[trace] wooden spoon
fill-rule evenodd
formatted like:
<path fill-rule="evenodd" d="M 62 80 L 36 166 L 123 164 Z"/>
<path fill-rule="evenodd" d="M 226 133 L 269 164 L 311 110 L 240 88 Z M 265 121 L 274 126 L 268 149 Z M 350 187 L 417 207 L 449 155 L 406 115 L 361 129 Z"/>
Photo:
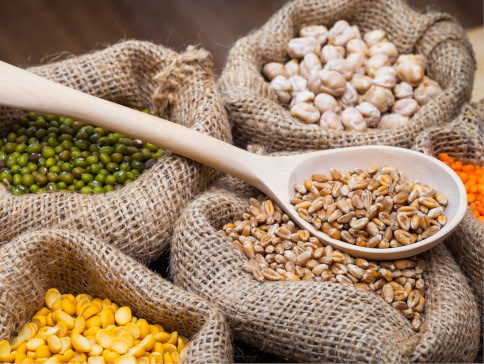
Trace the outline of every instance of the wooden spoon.
<path fill-rule="evenodd" d="M 146 141 L 234 176 L 243 180 L 271 197 L 301 228 L 305 229 L 325 243 L 357 257 L 379 260 L 399 259 L 415 255 L 431 248 L 448 236 L 463 218 L 467 207 L 466 190 L 455 172 L 437 159 L 406 149 L 382 146 L 368 146 L 337 149 L 287 156 L 264 156 L 253 154 L 211 137 L 160 118 L 144 113 L 80 92 L 0 61 L 0 104 L 16 108 L 67 116 L 84 121 Z M 300 218 L 290 201 L 295 192 L 294 185 L 315 173 L 329 173 L 330 168 L 343 169 L 360 168 L 364 170 L 371 165 L 387 165 L 392 166 L 404 172 L 410 180 L 428 184 L 447 196 L 448 204 L 444 212 L 447 218 L 447 224 L 436 234 L 415 244 L 401 247 L 384 249 L 360 247 L 331 238 Z"/>

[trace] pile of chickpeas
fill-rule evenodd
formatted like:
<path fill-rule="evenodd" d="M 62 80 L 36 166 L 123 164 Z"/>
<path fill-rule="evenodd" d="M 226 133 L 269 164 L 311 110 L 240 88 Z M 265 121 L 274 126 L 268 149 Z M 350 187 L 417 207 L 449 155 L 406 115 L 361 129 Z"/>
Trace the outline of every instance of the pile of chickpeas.
<path fill-rule="evenodd" d="M 263 73 L 270 82 L 271 88 L 277 95 L 280 102 L 289 106 L 291 114 L 303 123 L 316 124 L 325 129 L 342 130 L 362 132 L 369 128 L 390 129 L 405 125 L 421 106 L 433 99 L 442 91 L 438 83 L 425 76 L 427 64 L 425 56 L 414 54 L 399 54 L 395 44 L 389 41 L 384 30 L 373 30 L 361 36 L 358 27 L 340 19 L 329 31 L 324 25 L 310 25 L 300 29 L 300 37 L 292 39 L 288 42 L 287 52 L 292 59 L 285 64 L 274 62 L 266 64 L 263 69 Z"/>

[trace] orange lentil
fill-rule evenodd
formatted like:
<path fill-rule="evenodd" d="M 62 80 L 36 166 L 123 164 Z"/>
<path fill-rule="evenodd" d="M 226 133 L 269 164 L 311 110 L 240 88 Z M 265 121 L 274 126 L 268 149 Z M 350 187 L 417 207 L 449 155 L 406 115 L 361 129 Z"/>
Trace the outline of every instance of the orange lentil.
<path fill-rule="evenodd" d="M 447 154 L 445 153 L 440 153 L 439 156 L 440 160 L 451 167 L 456 173 L 464 184 L 467 194 L 467 199 L 471 210 L 478 220 L 484 223 L 484 208 L 483 210 L 484 200 L 483 175 L 483 166 L 470 164 L 464 164 L 460 161 L 456 161 Z"/>

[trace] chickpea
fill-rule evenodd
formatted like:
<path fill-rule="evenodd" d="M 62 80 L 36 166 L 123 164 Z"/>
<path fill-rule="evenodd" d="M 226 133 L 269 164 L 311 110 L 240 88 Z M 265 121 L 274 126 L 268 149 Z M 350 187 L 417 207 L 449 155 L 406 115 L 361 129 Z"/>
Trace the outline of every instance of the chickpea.
<path fill-rule="evenodd" d="M 338 20 L 329 31 L 329 39 L 328 43 L 334 45 L 343 46 L 350 40 L 357 37 L 357 35 L 346 20 Z"/>
<path fill-rule="evenodd" d="M 300 38 L 295 38 L 290 40 L 288 46 L 288 51 L 289 55 L 293 58 L 303 58 L 306 54 L 310 53 L 314 53 L 319 54 L 320 48 L 319 43 L 316 38 L 312 37 L 304 37 Z"/>
<path fill-rule="evenodd" d="M 355 73 L 364 75 L 366 72 L 366 57 L 359 53 L 351 53 L 353 54 L 349 54 L 346 60 L 352 67 Z"/>
<path fill-rule="evenodd" d="M 339 100 L 341 105 L 346 108 L 353 107 L 355 106 L 358 100 L 358 94 L 355 88 L 351 83 L 347 82 L 345 91 Z"/>
<path fill-rule="evenodd" d="M 381 68 L 386 66 L 390 66 L 390 62 L 389 57 L 383 54 L 378 54 L 368 59 L 366 66 L 366 70 L 367 74 L 371 77 L 374 77 L 377 70 Z"/>
<path fill-rule="evenodd" d="M 309 102 L 308 103 L 313 101 L 315 97 L 314 93 L 308 90 L 304 90 L 293 94 L 290 104 L 290 107 L 294 106 L 299 103 L 305 102 Z"/>
<path fill-rule="evenodd" d="M 350 82 L 355 88 L 359 94 L 363 94 L 372 86 L 372 82 L 373 82 L 372 78 L 368 76 L 360 74 L 354 74 Z"/>
<path fill-rule="evenodd" d="M 414 91 L 414 98 L 420 105 L 424 105 L 440 94 L 442 90 L 438 83 L 432 80 L 425 76 L 423 81 Z"/>
<path fill-rule="evenodd" d="M 280 76 L 289 77 L 283 64 L 282 63 L 274 62 L 270 62 L 263 67 L 263 73 L 269 81 L 272 81 L 275 77 Z"/>
<path fill-rule="evenodd" d="M 322 48 L 320 57 L 322 62 L 325 63 L 335 59 L 344 59 L 345 55 L 345 51 L 344 47 L 331 45 L 326 45 Z"/>
<path fill-rule="evenodd" d="M 401 99 L 395 102 L 391 112 L 395 113 L 410 117 L 418 110 L 419 106 L 416 100 L 415 100 L 411 98 L 404 98 L 406 99 Z"/>
<path fill-rule="evenodd" d="M 318 109 L 314 106 L 309 103 L 303 102 L 293 106 L 291 109 L 291 115 L 295 116 L 301 121 L 306 124 L 313 124 L 318 122 L 320 118 L 320 113 Z"/>
<path fill-rule="evenodd" d="M 341 114 L 341 120 L 346 129 L 352 131 L 356 131 L 361 132 L 367 130 L 367 125 L 363 117 L 359 111 L 353 107 L 349 107 L 344 110 Z"/>
<path fill-rule="evenodd" d="M 309 77 L 310 73 L 314 70 L 321 71 L 322 67 L 321 63 L 318 57 L 314 53 L 310 53 L 306 55 L 305 55 L 303 60 L 301 61 L 300 66 L 300 75 L 307 79 L 309 79 Z"/>
<path fill-rule="evenodd" d="M 404 125 L 408 122 L 409 118 L 399 114 L 392 113 L 384 115 L 383 115 L 377 127 L 379 129 L 391 129 L 399 127 Z"/>
<path fill-rule="evenodd" d="M 354 72 L 354 68 L 352 66 L 347 60 L 343 59 L 336 59 L 330 61 L 325 65 L 324 70 L 329 71 L 333 71 L 337 72 L 342 76 L 344 77 L 346 81 L 350 81 L 352 77 Z"/>
<path fill-rule="evenodd" d="M 320 121 L 320 126 L 321 128 L 325 128 L 332 129 L 336 131 L 342 131 L 345 129 L 344 128 L 341 121 L 341 117 L 334 112 L 330 110 L 328 110 L 322 114 Z"/>
<path fill-rule="evenodd" d="M 299 75 L 300 68 L 298 60 L 294 59 L 285 64 L 285 68 L 288 75 L 288 77 L 294 76 L 295 75 Z"/>
<path fill-rule="evenodd" d="M 399 99 L 409 98 L 413 97 L 413 87 L 409 84 L 405 82 L 399 82 L 394 88 L 393 93 L 394 91 L 394 96 Z"/>
<path fill-rule="evenodd" d="M 358 26 L 356 25 L 351 25 L 350 27 L 353 32 L 356 39 L 362 39 L 360 31 Z"/>
<path fill-rule="evenodd" d="M 346 86 L 346 80 L 339 72 L 323 70 L 319 72 L 321 84 L 321 91 L 329 94 L 335 97 L 339 97 L 344 93 Z"/>
<path fill-rule="evenodd" d="M 332 111 L 336 113 L 337 113 L 341 110 L 341 106 L 336 99 L 332 96 L 328 94 L 322 93 L 321 93 L 316 96 L 314 100 L 314 104 L 323 115 L 326 111 Z"/>
<path fill-rule="evenodd" d="M 398 56 L 398 52 L 396 47 L 393 43 L 386 41 L 382 41 L 384 42 L 380 42 L 373 45 L 369 48 L 369 53 L 370 57 L 372 57 L 378 54 L 382 54 L 386 55 L 389 59 L 390 63 L 394 63 L 396 60 Z"/>
<path fill-rule="evenodd" d="M 364 36 L 363 38 L 366 44 L 370 47 L 380 42 L 382 42 L 386 40 L 386 33 L 382 30 L 372 30 L 374 31 L 367 32 Z"/>
<path fill-rule="evenodd" d="M 348 54 L 357 53 L 361 54 L 366 57 L 368 54 L 368 47 L 364 41 L 360 39 L 355 38 L 348 41 L 346 45 L 346 50 Z"/>
<path fill-rule="evenodd" d="M 403 81 L 408 83 L 413 86 L 418 86 L 422 81 L 424 77 L 425 70 L 420 62 L 412 61 L 403 61 L 398 64 L 396 69 L 399 78 Z"/>
<path fill-rule="evenodd" d="M 379 121 L 380 121 L 381 115 L 380 111 L 372 104 L 367 102 L 363 102 L 356 106 L 356 109 L 360 112 L 364 119 L 368 127 L 375 127 L 377 126 Z"/>
<path fill-rule="evenodd" d="M 303 77 L 298 75 L 294 75 L 289 78 L 290 83 L 291 81 L 292 89 L 292 93 L 295 94 L 299 92 L 303 91 L 307 89 L 307 80 Z"/>
<path fill-rule="evenodd" d="M 287 103 L 290 101 L 292 88 L 292 84 L 288 79 L 283 76 L 277 76 L 272 80 L 270 84 L 270 88 L 274 90 L 274 91 L 278 97 L 281 103 Z"/>
<path fill-rule="evenodd" d="M 379 86 L 385 87 L 391 89 L 396 85 L 397 78 L 397 74 L 395 69 L 392 67 L 386 66 L 378 69 L 375 73 L 374 79 L 373 80 L 373 84 Z"/>
<path fill-rule="evenodd" d="M 427 64 L 425 57 L 422 55 L 416 54 L 418 55 L 412 54 L 403 54 L 405 55 L 400 55 L 397 60 L 397 67 L 400 63 L 409 62 L 415 62 L 421 65 L 424 69 L 425 71 Z"/>
<path fill-rule="evenodd" d="M 381 113 L 386 112 L 394 103 L 394 97 L 392 91 L 384 87 L 378 86 L 373 85 L 365 94 L 363 97 L 363 100 L 372 104 L 378 108 Z"/>
<path fill-rule="evenodd" d="M 319 94 L 321 91 L 321 86 L 320 73 L 321 71 L 316 70 L 312 70 L 310 74 L 309 73 L 308 81 L 307 85 L 310 91 L 314 92 L 315 94 Z"/>
<path fill-rule="evenodd" d="M 320 45 L 321 45 L 327 42 L 329 34 L 328 30 L 325 26 L 321 25 L 311 25 L 301 28 L 300 33 L 299 33 L 301 37 L 313 37 L 317 39 Z"/>

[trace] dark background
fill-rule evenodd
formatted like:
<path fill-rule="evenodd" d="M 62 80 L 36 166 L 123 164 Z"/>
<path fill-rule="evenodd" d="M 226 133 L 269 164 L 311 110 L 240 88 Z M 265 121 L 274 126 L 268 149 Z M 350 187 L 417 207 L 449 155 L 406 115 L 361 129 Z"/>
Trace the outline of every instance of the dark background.
<path fill-rule="evenodd" d="M 0 60 L 24 67 L 44 63 L 60 52 L 70 54 L 78 55 L 104 46 L 122 39 L 133 38 L 153 41 L 181 51 L 187 44 L 200 44 L 213 54 L 215 66 L 218 73 L 222 69 L 227 52 L 234 41 L 265 22 L 273 12 L 284 4 L 286 0 L 0 0 Z M 410 0 L 409 3 L 417 9 L 429 9 L 448 12 L 456 16 L 465 28 L 482 25 L 483 0 Z"/>

